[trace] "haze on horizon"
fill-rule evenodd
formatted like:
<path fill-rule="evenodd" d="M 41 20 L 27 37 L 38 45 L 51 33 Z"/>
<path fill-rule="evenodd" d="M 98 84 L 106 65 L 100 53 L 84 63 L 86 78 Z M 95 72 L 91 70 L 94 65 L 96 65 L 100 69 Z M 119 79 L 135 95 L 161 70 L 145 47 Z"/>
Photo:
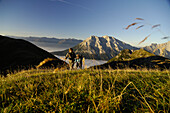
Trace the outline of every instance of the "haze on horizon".
<path fill-rule="evenodd" d="M 160 38 L 164 37 L 161 33 L 156 30 L 152 30 L 150 26 L 147 26 L 137 30 L 133 27 L 128 30 L 123 29 L 131 23 L 135 22 L 134 18 L 144 18 L 147 22 L 145 23 L 157 24 L 161 24 L 161 30 L 165 36 L 170 36 L 170 0 L 0 0 L 0 34 L 6 35 L 21 36 L 53 37 L 60 38 L 75 38 L 83 40 L 92 35 L 101 36 L 107 35 L 111 36 L 135 46 L 149 34 L 153 32 L 153 34 L 143 43 L 140 46 L 150 45 L 152 43 L 164 43 L 168 41 Z"/>

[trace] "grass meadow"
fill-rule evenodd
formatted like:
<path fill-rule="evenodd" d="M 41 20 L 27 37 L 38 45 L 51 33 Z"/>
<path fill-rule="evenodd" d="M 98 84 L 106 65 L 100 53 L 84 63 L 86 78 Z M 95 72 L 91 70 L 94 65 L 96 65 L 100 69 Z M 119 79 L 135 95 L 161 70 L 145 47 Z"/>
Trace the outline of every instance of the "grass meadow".
<path fill-rule="evenodd" d="M 155 70 L 135 70 L 129 69 L 119 70 L 110 70 L 112 69 L 104 70 L 87 69 L 81 70 L 75 70 L 71 71 L 67 70 L 59 70 L 54 73 L 52 69 L 33 69 L 29 70 L 25 70 L 18 72 L 14 74 L 10 74 L 6 77 L 0 77 L 0 112 L 88 112 L 101 112 L 126 113 L 135 112 L 168 113 L 170 110 L 170 70 L 163 71 Z"/>

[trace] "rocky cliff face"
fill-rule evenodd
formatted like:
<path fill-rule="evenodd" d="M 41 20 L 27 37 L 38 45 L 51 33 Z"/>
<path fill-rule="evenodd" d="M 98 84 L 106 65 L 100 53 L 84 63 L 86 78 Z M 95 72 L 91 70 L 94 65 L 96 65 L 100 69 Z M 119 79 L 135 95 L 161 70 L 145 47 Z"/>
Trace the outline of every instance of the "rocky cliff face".
<path fill-rule="evenodd" d="M 170 58 L 170 41 L 166 42 L 168 43 L 159 44 L 155 44 L 157 43 L 152 44 L 149 46 L 144 47 L 144 49 L 150 52 L 156 54 L 154 55 L 158 55 L 168 58 Z"/>
<path fill-rule="evenodd" d="M 91 36 L 76 46 L 74 47 L 73 48 L 76 54 L 77 53 L 81 54 L 86 57 L 84 58 L 91 59 L 104 60 L 108 60 L 117 55 L 121 50 L 126 49 L 128 49 L 135 50 L 139 48 L 134 47 L 119 40 L 113 37 L 107 36 L 100 37 L 96 36 Z M 69 51 L 67 50 L 63 51 L 57 52 L 53 52 L 53 54 L 58 55 L 64 55 Z"/>

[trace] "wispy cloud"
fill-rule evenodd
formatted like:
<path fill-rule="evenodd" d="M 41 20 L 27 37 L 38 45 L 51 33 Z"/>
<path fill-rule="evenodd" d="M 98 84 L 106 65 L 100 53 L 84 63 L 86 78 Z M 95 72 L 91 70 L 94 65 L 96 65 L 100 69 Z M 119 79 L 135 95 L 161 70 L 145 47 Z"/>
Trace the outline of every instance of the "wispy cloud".
<path fill-rule="evenodd" d="M 52 1 L 62 2 L 62 3 L 74 6 L 87 10 L 91 11 L 91 9 L 87 7 L 77 4 L 72 3 L 65 0 L 49 0 Z"/>

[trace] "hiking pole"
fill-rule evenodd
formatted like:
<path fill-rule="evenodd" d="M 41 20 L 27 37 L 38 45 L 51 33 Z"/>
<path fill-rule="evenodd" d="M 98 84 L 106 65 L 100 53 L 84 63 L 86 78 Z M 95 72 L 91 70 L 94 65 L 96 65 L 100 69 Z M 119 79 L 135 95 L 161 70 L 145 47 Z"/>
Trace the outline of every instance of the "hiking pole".
<path fill-rule="evenodd" d="M 85 58 L 83 56 L 83 61 L 82 59 L 84 70 L 85 68 Z"/>

